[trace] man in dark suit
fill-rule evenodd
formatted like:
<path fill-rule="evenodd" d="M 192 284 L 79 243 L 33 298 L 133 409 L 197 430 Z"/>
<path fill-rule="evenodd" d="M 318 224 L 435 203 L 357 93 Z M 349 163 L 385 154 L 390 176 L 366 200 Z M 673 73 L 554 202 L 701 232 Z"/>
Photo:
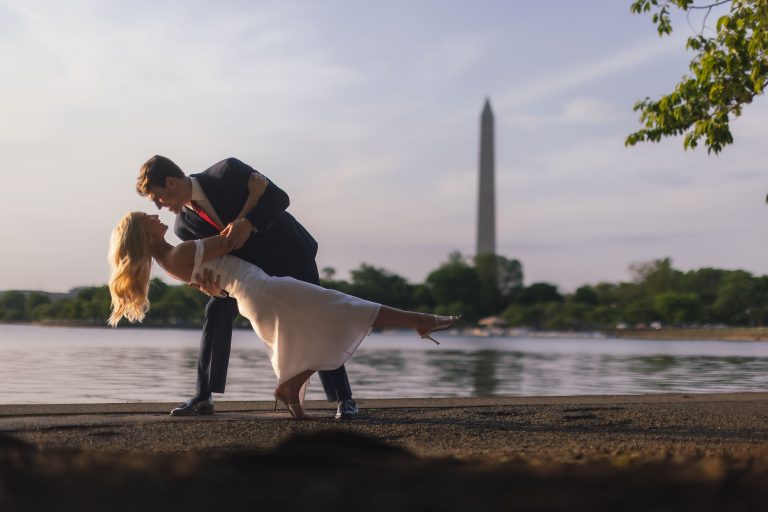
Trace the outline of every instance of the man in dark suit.
<path fill-rule="evenodd" d="M 289 205 L 288 195 L 273 183 L 246 164 L 234 158 L 225 159 L 200 173 L 187 176 L 175 163 L 157 154 L 144 163 L 137 179 L 137 190 L 140 195 L 147 197 L 160 209 L 164 207 L 176 214 L 175 233 L 182 240 L 200 239 L 224 233 L 233 250 L 231 254 L 257 265 L 272 276 L 289 276 L 318 285 L 319 276 L 315 258 L 318 244 L 309 233 L 286 209 Z M 224 393 L 231 344 L 232 324 L 238 313 L 235 298 L 213 296 L 206 307 L 198 365 L 196 395 L 170 412 L 174 415 L 212 414 L 214 410 L 211 392 Z M 336 418 L 352 418 L 359 413 L 353 398 L 345 369 L 342 365 L 338 370 L 318 372 L 328 400 L 338 402 Z M 249 180 L 261 194 L 255 206 L 241 218 L 237 219 L 249 196 Z M 213 276 L 202 276 L 202 291 L 215 289 Z"/>

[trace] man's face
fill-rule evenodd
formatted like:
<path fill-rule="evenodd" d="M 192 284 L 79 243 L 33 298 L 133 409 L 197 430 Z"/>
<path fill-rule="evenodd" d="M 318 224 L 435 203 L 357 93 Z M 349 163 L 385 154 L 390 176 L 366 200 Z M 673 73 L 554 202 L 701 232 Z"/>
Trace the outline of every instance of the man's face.
<path fill-rule="evenodd" d="M 166 208 L 170 211 L 176 214 L 180 213 L 183 206 L 191 200 L 191 194 L 186 191 L 183 181 L 177 178 L 168 177 L 164 187 L 154 186 L 150 187 L 148 197 L 159 209 Z"/>

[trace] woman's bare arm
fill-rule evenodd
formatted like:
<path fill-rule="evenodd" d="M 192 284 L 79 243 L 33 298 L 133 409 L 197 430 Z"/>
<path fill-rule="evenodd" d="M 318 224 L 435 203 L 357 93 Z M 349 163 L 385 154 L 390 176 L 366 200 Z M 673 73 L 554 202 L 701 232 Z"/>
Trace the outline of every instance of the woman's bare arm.
<path fill-rule="evenodd" d="M 193 279 L 192 272 L 194 267 L 195 253 L 195 241 L 185 241 L 169 250 L 158 262 L 168 274 L 177 279 L 190 283 Z M 228 245 L 224 236 L 220 235 L 216 235 L 202 240 L 204 245 L 203 262 L 207 262 L 229 253 Z"/>
<path fill-rule="evenodd" d="M 203 239 L 204 248 L 203 263 L 220 257 L 229 253 L 231 250 L 224 235 L 217 235 Z"/>

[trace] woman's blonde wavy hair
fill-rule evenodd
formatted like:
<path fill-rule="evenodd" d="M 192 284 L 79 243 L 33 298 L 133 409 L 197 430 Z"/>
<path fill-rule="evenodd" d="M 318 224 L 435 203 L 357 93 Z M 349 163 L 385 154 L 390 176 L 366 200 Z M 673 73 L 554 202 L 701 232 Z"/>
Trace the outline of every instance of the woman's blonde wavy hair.
<path fill-rule="evenodd" d="M 112 232 L 108 258 L 111 266 L 112 271 L 109 283 L 112 305 L 112 311 L 107 323 L 114 328 L 123 317 L 133 323 L 142 321 L 149 307 L 148 291 L 152 261 L 150 240 L 145 231 L 143 221 L 144 214 L 140 212 L 131 212 L 124 215 Z"/>

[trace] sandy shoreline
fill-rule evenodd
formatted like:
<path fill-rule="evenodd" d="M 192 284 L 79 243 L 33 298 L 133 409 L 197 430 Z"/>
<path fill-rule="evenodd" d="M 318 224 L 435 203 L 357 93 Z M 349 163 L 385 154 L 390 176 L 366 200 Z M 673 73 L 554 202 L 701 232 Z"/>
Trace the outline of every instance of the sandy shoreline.
<path fill-rule="evenodd" d="M 768 341 L 768 327 L 726 327 L 724 328 L 664 328 L 659 330 L 647 329 L 636 330 L 632 329 L 622 330 L 611 330 L 606 332 L 607 337 L 646 340 L 664 340 L 677 341 L 681 340 L 694 341 Z"/>
<path fill-rule="evenodd" d="M 0 510 L 46 509 L 78 496 L 97 483 L 107 490 L 91 497 L 93 507 L 81 504 L 72 510 L 96 510 L 119 497 L 116 508 L 165 509 L 179 500 L 192 509 L 209 499 L 183 489 L 216 488 L 217 502 L 234 511 L 258 503 L 272 507 L 317 510 L 319 502 L 342 509 L 383 509 L 371 500 L 389 500 L 391 507 L 424 511 L 425 501 L 443 510 L 460 510 L 480 504 L 494 510 L 560 508 L 586 510 L 609 503 L 626 511 L 674 505 L 675 509 L 720 510 L 766 505 L 768 469 L 768 393 L 734 394 L 378 400 L 360 400 L 364 412 L 360 420 L 340 422 L 332 418 L 333 409 L 325 402 L 309 402 L 310 420 L 293 422 L 267 402 L 218 402 L 215 417 L 173 418 L 167 414 L 171 404 L 0 405 Z M 265 498 L 271 492 L 301 494 L 301 503 L 284 503 L 285 498 Z M 150 493 L 136 494 L 134 490 L 150 484 Z"/>

